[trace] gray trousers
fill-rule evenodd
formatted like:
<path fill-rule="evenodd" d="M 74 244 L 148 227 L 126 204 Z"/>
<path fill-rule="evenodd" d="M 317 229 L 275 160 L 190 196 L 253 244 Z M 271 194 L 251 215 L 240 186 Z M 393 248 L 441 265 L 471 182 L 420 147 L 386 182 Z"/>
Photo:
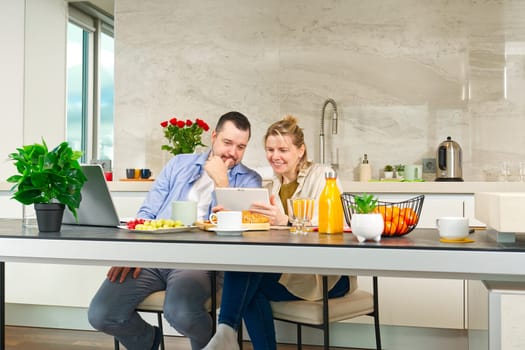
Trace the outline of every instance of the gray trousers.
<path fill-rule="evenodd" d="M 164 317 L 175 330 L 190 339 L 192 350 L 202 349 L 208 342 L 212 335 L 212 319 L 205 307 L 205 303 L 210 297 L 211 290 L 210 279 L 210 272 L 204 271 L 168 269 L 145 269 L 141 270 L 139 277 L 133 280 L 131 272 L 123 283 L 111 282 L 106 278 L 92 300 L 88 310 L 88 318 L 91 325 L 98 330 L 116 337 L 128 350 L 151 350 L 154 338 L 154 328 L 142 319 L 135 309 L 149 294 L 161 290 L 167 290 L 164 305 Z M 222 284 L 222 275 L 216 279 Z"/>

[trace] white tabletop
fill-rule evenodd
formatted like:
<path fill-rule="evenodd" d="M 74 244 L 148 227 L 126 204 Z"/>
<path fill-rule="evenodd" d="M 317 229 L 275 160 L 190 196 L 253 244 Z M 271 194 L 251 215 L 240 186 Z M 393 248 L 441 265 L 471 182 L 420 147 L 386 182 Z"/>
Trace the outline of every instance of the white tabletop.
<path fill-rule="evenodd" d="M 217 236 L 212 232 L 193 231 L 189 232 L 161 234 L 136 234 L 114 228 L 101 228 L 64 226 L 61 233 L 39 233 L 35 231 L 22 231 L 19 220 L 0 220 L 0 260 L 7 261 L 90 265 L 118 265 L 222 270 L 371 275 L 407 277 L 421 277 L 507 281 L 525 281 L 525 238 L 519 236 L 516 243 L 498 243 L 485 231 L 478 231 L 471 235 L 475 243 L 440 243 L 436 229 L 417 229 L 405 236 L 397 238 L 383 238 L 381 242 L 367 242 L 360 244 L 352 234 L 326 235 L 311 233 L 306 236 L 293 236 L 286 230 L 280 230 L 245 232 L 242 237 Z"/>

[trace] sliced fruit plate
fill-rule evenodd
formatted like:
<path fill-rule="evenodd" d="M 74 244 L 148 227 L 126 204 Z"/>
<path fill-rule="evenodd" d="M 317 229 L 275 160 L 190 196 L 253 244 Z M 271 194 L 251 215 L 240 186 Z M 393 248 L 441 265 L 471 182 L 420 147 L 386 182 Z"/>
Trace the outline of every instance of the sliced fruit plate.
<path fill-rule="evenodd" d="M 139 233 L 151 234 L 160 233 L 168 233 L 187 232 L 197 228 L 197 226 L 183 226 L 181 227 L 163 228 L 146 230 L 142 229 L 130 229 L 126 227 L 128 226 L 122 225 L 117 227 L 119 228 L 130 232 Z"/>
<path fill-rule="evenodd" d="M 197 226 L 185 226 L 179 220 L 164 219 L 152 220 L 144 219 L 138 218 L 140 219 L 132 219 L 127 221 L 125 226 L 124 224 L 118 227 L 132 232 L 149 233 L 169 233 L 187 231 Z"/>

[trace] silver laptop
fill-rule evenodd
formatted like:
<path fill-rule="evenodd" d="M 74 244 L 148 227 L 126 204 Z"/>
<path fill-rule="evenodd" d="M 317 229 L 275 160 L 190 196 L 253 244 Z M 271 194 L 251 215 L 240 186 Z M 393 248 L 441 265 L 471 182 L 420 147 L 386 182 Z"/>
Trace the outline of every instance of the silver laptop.
<path fill-rule="evenodd" d="M 103 171 L 101 166 L 97 164 L 83 164 L 81 167 L 87 179 L 81 191 L 82 199 L 79 208 L 77 209 L 78 223 L 75 219 L 73 215 L 67 208 L 64 212 L 63 221 L 64 224 L 71 224 L 95 226 L 106 226 L 115 227 L 119 225 L 119 218 L 106 182 Z"/>

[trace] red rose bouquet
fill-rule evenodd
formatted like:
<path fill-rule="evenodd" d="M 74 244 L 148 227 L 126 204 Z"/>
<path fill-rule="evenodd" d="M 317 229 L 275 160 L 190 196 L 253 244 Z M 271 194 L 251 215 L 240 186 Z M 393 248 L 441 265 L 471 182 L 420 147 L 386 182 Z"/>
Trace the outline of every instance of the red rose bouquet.
<path fill-rule="evenodd" d="M 204 121 L 197 118 L 194 122 L 188 119 L 184 121 L 173 118 L 168 121 L 161 122 L 160 124 L 169 143 L 161 146 L 161 149 L 166 150 L 174 155 L 185 153 L 194 153 L 196 146 L 207 146 L 202 143 L 202 136 L 203 132 L 207 132 L 209 128 L 208 124 Z"/>

